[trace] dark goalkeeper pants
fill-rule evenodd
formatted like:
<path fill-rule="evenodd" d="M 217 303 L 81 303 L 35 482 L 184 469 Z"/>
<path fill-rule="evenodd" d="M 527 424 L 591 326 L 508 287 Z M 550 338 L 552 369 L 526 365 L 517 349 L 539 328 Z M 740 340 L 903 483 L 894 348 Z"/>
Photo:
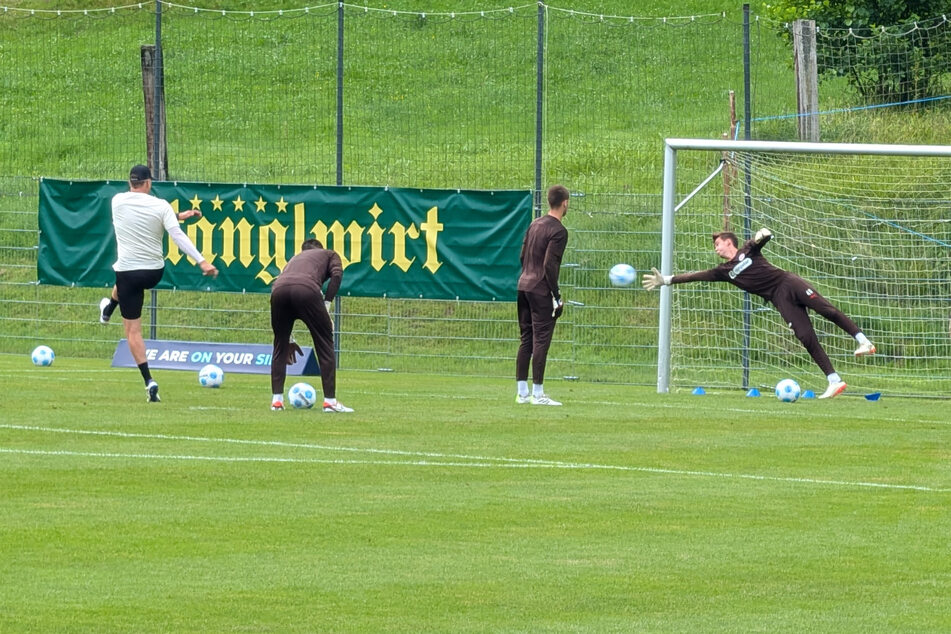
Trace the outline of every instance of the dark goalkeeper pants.
<path fill-rule="evenodd" d="M 274 336 L 271 369 L 272 394 L 282 394 L 286 378 L 287 357 L 290 337 L 296 320 L 301 320 L 310 332 L 319 364 L 324 398 L 335 398 L 335 355 L 333 343 L 333 323 L 325 307 L 322 293 L 312 287 L 300 285 L 287 285 L 272 290 L 270 301 L 271 313 L 271 324 Z"/>
<path fill-rule="evenodd" d="M 520 345 L 516 359 L 516 381 L 527 381 L 529 365 L 531 361 L 533 384 L 543 384 L 548 351 L 552 340 L 556 320 L 553 315 L 552 296 L 517 291 L 517 309 L 520 332 Z"/>
<path fill-rule="evenodd" d="M 848 317 L 812 288 L 804 279 L 795 278 L 782 284 L 774 293 L 772 302 L 814 361 L 826 375 L 832 374 L 834 370 L 832 363 L 820 343 L 807 312 L 811 309 L 839 327 L 853 337 L 860 332 L 859 327 Z"/>

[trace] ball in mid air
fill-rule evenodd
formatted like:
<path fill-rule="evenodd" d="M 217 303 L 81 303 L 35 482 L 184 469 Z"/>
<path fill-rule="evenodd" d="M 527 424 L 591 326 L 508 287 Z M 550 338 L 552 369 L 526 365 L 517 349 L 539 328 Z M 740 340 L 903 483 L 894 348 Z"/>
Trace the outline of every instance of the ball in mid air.
<path fill-rule="evenodd" d="M 609 272 L 609 278 L 613 286 L 624 287 L 630 286 L 634 282 L 636 275 L 636 270 L 629 264 L 620 263 L 612 267 Z"/>
<path fill-rule="evenodd" d="M 783 402 L 794 402 L 798 400 L 801 394 L 801 389 L 798 383 L 792 379 L 783 379 L 776 385 L 775 392 L 777 399 Z"/>

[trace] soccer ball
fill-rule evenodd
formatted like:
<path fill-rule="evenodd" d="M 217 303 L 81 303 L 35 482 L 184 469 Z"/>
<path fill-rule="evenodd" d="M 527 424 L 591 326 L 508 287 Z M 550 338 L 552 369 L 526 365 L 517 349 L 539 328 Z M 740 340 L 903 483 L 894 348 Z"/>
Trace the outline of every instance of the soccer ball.
<path fill-rule="evenodd" d="M 299 409 L 307 409 L 312 407 L 316 404 L 317 394 L 315 388 L 307 383 L 300 382 L 292 385 L 288 393 L 288 400 L 293 407 Z"/>
<path fill-rule="evenodd" d="M 224 377 L 224 372 L 219 366 L 212 364 L 208 364 L 201 368 L 198 375 L 199 384 L 204 387 L 217 388 L 222 385 Z"/>
<path fill-rule="evenodd" d="M 49 346 L 41 345 L 32 350 L 31 358 L 34 365 L 43 367 L 45 366 L 49 366 L 53 363 L 55 356 L 53 351 Z"/>
<path fill-rule="evenodd" d="M 609 272 L 609 279 L 614 286 L 623 287 L 629 286 L 634 282 L 636 275 L 636 271 L 631 265 L 621 263 L 612 267 Z"/>
<path fill-rule="evenodd" d="M 775 392 L 776 396 L 780 401 L 789 403 L 797 401 L 801 394 L 801 389 L 798 383 L 792 379 L 783 379 L 776 385 Z"/>

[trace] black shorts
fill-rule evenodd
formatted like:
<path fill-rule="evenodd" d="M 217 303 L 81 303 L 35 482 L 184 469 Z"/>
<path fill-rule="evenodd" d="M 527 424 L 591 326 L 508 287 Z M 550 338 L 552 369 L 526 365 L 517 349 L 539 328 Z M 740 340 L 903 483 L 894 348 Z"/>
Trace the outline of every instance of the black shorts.
<path fill-rule="evenodd" d="M 159 269 L 123 271 L 116 271 L 116 285 L 120 311 L 123 318 L 130 320 L 140 319 L 144 301 L 144 291 L 155 287 L 161 280 L 164 272 L 164 268 Z"/>

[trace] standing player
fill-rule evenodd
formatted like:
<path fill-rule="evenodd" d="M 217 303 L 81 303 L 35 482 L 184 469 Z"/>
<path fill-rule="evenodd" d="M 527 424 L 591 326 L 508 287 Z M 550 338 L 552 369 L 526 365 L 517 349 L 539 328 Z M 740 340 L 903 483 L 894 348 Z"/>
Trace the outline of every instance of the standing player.
<path fill-rule="evenodd" d="M 551 342 L 556 321 L 564 311 L 558 283 L 561 263 L 568 239 L 568 232 L 561 222 L 568 210 L 570 194 L 564 186 L 556 185 L 548 188 L 547 197 L 550 208 L 548 214 L 533 221 L 526 232 L 520 256 L 522 270 L 517 287 L 517 310 L 520 333 L 520 345 L 516 356 L 517 404 L 560 406 L 560 402 L 553 400 L 544 393 L 543 384 L 548 352 Z M 527 380 L 530 360 L 532 367 L 533 390 L 530 395 Z"/>
<path fill-rule="evenodd" d="M 152 182 L 150 171 L 145 165 L 136 165 L 131 169 L 129 179 L 130 191 L 115 195 L 112 200 L 112 213 L 117 245 L 118 258 L 113 267 L 116 273 L 116 283 L 113 296 L 122 316 L 129 350 L 139 369 L 145 382 L 148 402 L 160 402 L 158 385 L 151 375 L 146 358 L 146 351 L 141 326 L 141 317 L 145 290 L 154 288 L 162 278 L 164 271 L 163 237 L 166 231 L 181 251 L 196 261 L 204 276 L 217 277 L 218 270 L 202 256 L 179 226 L 178 219 L 169 203 L 150 194 Z M 100 305 L 101 315 L 105 312 L 105 299 Z"/>
<path fill-rule="evenodd" d="M 715 253 L 727 261 L 709 270 L 666 277 L 652 267 L 652 273 L 643 275 L 643 285 L 646 290 L 653 290 L 659 286 L 699 281 L 726 281 L 743 290 L 761 297 L 774 305 L 815 362 L 827 376 L 828 386 L 819 399 L 836 397 L 848 386 L 835 371 L 815 332 L 807 311 L 813 310 L 855 338 L 859 345 L 853 355 L 857 357 L 874 354 L 875 347 L 854 322 L 812 288 L 810 284 L 797 275 L 774 266 L 761 254 L 761 249 L 773 237 L 769 229 L 762 228 L 739 249 L 736 234 L 725 232 L 712 234 Z"/>
<path fill-rule="evenodd" d="M 296 319 L 302 320 L 312 336 L 319 364 L 324 398 L 323 411 L 341 413 L 354 412 L 335 399 L 335 355 L 333 343 L 333 323 L 329 314 L 329 307 L 341 284 L 343 268 L 339 255 L 335 251 L 324 249 L 319 240 L 311 239 L 301 244 L 301 252 L 290 259 L 272 285 L 270 300 L 271 325 L 274 337 L 271 368 L 272 410 L 284 410 L 283 395 L 287 363 L 293 361 L 300 348 L 289 341 Z M 327 285 L 326 296 L 321 292 L 325 281 Z"/>

